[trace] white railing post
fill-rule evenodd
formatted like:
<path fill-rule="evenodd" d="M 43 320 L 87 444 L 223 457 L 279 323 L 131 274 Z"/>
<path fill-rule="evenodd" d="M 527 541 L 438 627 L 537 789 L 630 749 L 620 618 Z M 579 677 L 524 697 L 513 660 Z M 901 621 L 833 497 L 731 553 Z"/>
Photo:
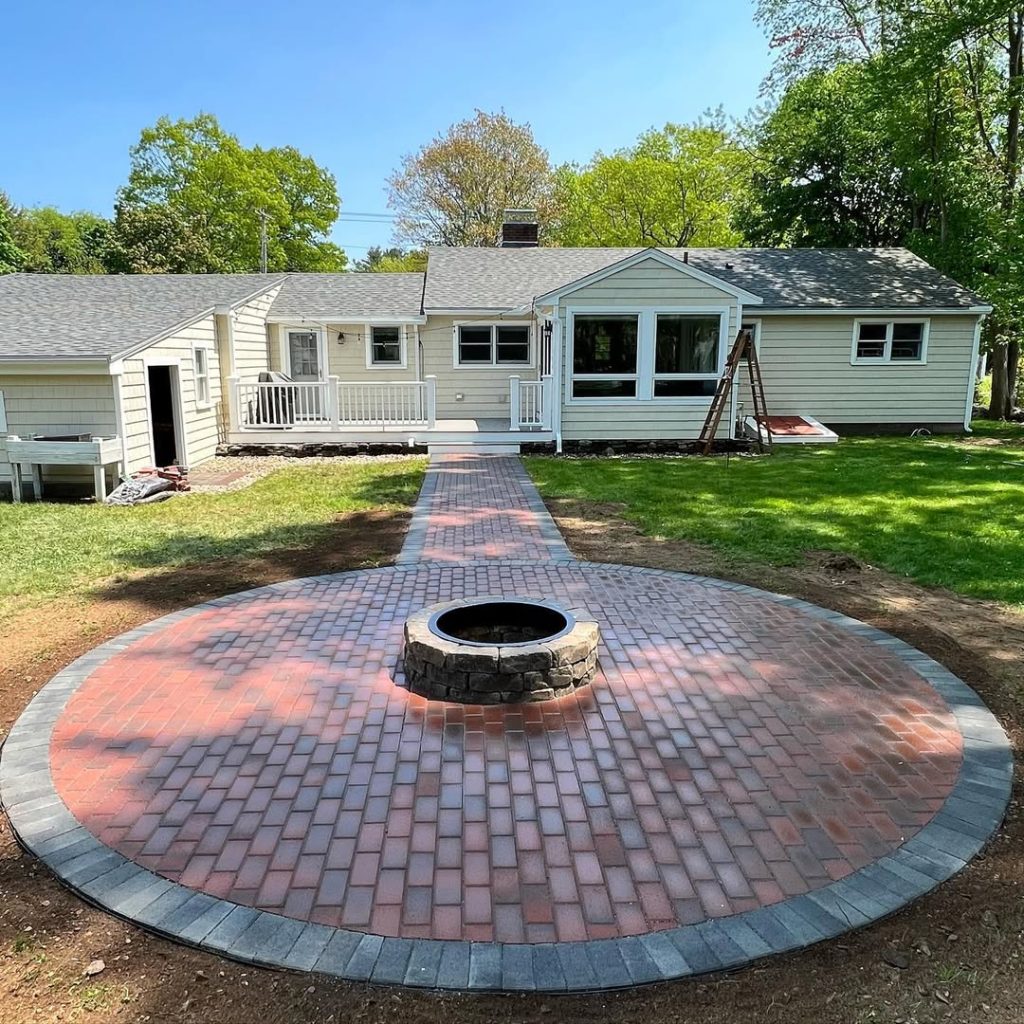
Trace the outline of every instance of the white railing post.
<path fill-rule="evenodd" d="M 327 379 L 327 411 L 332 429 L 337 430 L 340 428 L 340 409 L 339 392 L 340 378 L 335 375 L 329 375 Z"/>
<path fill-rule="evenodd" d="M 541 391 L 541 427 L 545 430 L 552 430 L 554 397 L 553 378 L 551 374 L 546 374 L 541 377 L 542 388 Z"/>
<path fill-rule="evenodd" d="M 510 431 L 520 431 L 521 409 L 521 394 L 520 387 L 521 379 L 519 375 L 511 375 L 509 378 L 510 392 Z"/>
<path fill-rule="evenodd" d="M 228 430 L 235 431 L 241 429 L 242 425 L 239 417 L 240 403 L 239 399 L 240 379 L 238 376 L 230 376 L 227 380 L 228 386 L 227 390 L 228 406 Z"/>
<path fill-rule="evenodd" d="M 426 384 L 426 417 L 428 429 L 434 429 L 436 421 L 436 392 L 437 376 L 432 374 L 426 376 L 425 380 Z"/>

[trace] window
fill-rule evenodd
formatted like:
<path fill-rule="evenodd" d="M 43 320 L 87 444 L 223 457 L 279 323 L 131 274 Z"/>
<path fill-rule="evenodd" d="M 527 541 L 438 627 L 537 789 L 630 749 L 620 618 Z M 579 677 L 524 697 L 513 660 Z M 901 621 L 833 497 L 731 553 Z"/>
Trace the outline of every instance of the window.
<path fill-rule="evenodd" d="M 457 366 L 486 365 L 530 365 L 530 326 L 526 324 L 466 325 L 457 326 Z"/>
<path fill-rule="evenodd" d="M 370 339 L 370 366 L 400 367 L 404 365 L 401 327 L 395 326 L 374 326 L 369 329 Z"/>
<path fill-rule="evenodd" d="M 654 397 L 696 397 L 713 396 L 719 374 L 721 331 L 721 318 L 717 316 L 681 314 L 657 314 L 655 333 L 655 374 L 653 391 Z"/>
<path fill-rule="evenodd" d="M 207 406 L 211 405 L 210 396 L 210 387 L 208 361 L 209 354 L 208 349 L 201 347 L 194 347 L 193 352 L 194 361 L 195 401 L 197 406 Z"/>
<path fill-rule="evenodd" d="M 851 362 L 879 363 L 902 362 L 924 362 L 926 353 L 927 321 L 857 321 L 855 325 L 853 350 Z"/>
<path fill-rule="evenodd" d="M 572 392 L 573 398 L 635 398 L 637 394 L 639 317 L 635 314 L 576 314 L 573 320 L 573 371 Z"/>

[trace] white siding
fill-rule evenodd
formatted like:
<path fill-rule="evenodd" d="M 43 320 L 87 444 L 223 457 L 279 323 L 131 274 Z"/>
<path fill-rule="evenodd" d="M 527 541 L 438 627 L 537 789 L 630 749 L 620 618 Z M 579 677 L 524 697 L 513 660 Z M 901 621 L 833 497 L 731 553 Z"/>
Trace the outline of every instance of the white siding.
<path fill-rule="evenodd" d="M 759 353 L 769 415 L 809 415 L 828 424 L 958 424 L 963 423 L 975 328 L 976 316 L 944 315 L 930 317 L 926 363 L 850 364 L 855 317 L 838 315 L 812 316 L 764 316 L 761 320 Z M 747 413 L 752 410 L 744 373 L 740 395 Z M 756 318 L 756 312 L 748 310 L 749 317 Z"/>
<path fill-rule="evenodd" d="M 564 381 L 562 420 L 562 435 L 565 440 L 597 440 L 630 439 L 666 440 L 692 438 L 698 436 L 710 405 L 711 398 L 631 400 L 574 403 L 571 399 L 571 345 L 567 330 L 567 308 L 597 307 L 627 311 L 657 307 L 729 308 L 727 337 L 722 341 L 728 351 L 737 330 L 737 300 L 730 294 L 653 260 L 645 260 L 564 297 L 558 310 L 562 328 Z M 731 424 L 727 412 L 718 436 L 728 436 Z"/>
<path fill-rule="evenodd" d="M 517 375 L 523 380 L 539 379 L 538 358 L 541 341 L 537 324 L 533 323 L 531 330 L 531 366 L 484 366 L 462 367 L 455 365 L 454 330 L 456 322 L 489 324 L 502 322 L 500 318 L 432 317 L 420 328 L 423 345 L 423 375 L 435 374 L 437 378 L 437 418 L 492 418 L 507 419 L 509 415 L 510 376 Z M 509 322 L 529 320 L 526 315 L 505 318 Z"/>
<path fill-rule="evenodd" d="M 454 351 L 454 327 L 457 322 L 489 324 L 501 322 L 500 318 L 432 317 L 418 327 L 420 350 L 420 380 L 433 373 L 437 378 L 437 415 L 439 419 L 490 418 L 506 418 L 509 414 L 509 378 L 516 373 L 524 380 L 538 380 L 538 357 L 540 341 L 536 323 L 532 330 L 532 366 L 456 367 Z M 368 367 L 366 356 L 367 325 L 363 323 L 331 323 L 326 326 L 325 341 L 329 374 L 337 376 L 343 381 L 413 381 L 417 379 L 417 330 L 414 324 L 403 325 L 406 350 L 406 367 Z M 286 366 L 284 351 L 288 327 L 278 324 L 272 331 L 271 368 L 281 370 Z M 521 322 L 529 318 L 521 315 L 505 319 Z M 338 333 L 345 334 L 344 340 L 339 342 Z"/>
<path fill-rule="evenodd" d="M 219 437 L 219 406 L 222 400 L 220 363 L 216 346 L 215 316 L 211 314 L 176 334 L 150 347 L 132 358 L 124 360 L 124 370 L 121 383 L 129 466 L 129 472 L 152 463 L 151 430 L 147 390 L 147 366 L 149 362 L 173 360 L 178 369 L 181 393 L 181 407 L 186 451 L 178 455 L 193 467 L 215 455 Z M 196 402 L 193 345 L 201 345 L 207 348 L 211 404 L 209 408 L 198 407 Z"/>
<path fill-rule="evenodd" d="M 268 339 L 266 318 L 272 303 L 280 290 L 279 285 L 251 302 L 238 306 L 233 314 L 233 329 L 235 374 L 243 378 L 252 378 L 269 367 L 268 356 Z"/>
<path fill-rule="evenodd" d="M 29 436 L 36 433 L 91 433 L 103 436 L 111 436 L 117 433 L 114 408 L 113 383 L 109 375 L 64 375 L 0 375 L 0 389 L 4 396 L 7 418 L 7 434 Z M 92 468 L 44 467 L 44 482 L 92 484 Z M 5 436 L 0 434 L 0 483 L 9 486 L 10 476 Z"/>

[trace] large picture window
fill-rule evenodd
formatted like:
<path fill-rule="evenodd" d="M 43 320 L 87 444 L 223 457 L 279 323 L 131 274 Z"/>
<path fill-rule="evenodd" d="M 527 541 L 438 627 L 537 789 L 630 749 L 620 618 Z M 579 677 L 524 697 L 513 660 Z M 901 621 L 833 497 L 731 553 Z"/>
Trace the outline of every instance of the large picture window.
<path fill-rule="evenodd" d="M 574 398 L 635 398 L 637 394 L 639 317 L 635 314 L 576 314 L 573 323 L 573 369 L 572 394 Z"/>
<path fill-rule="evenodd" d="M 480 366 L 525 366 L 531 363 L 530 336 L 530 326 L 526 324 L 502 324 L 486 325 L 465 324 L 457 326 L 456 349 L 457 366 Z"/>
<path fill-rule="evenodd" d="M 721 318 L 717 315 L 710 316 L 671 313 L 656 315 L 653 397 L 693 397 L 710 396 L 714 394 L 719 374 L 721 337 Z"/>

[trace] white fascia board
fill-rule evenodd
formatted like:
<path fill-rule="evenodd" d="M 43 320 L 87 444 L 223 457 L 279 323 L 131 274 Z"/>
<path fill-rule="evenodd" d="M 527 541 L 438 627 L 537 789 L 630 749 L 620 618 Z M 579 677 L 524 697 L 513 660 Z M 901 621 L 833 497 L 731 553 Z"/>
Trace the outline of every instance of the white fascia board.
<path fill-rule="evenodd" d="M 0 376 L 9 375 L 64 375 L 91 374 L 108 375 L 112 373 L 112 362 L 105 357 L 90 357 L 79 359 L 14 359 L 10 360 L 0 359 Z"/>
<path fill-rule="evenodd" d="M 888 307 L 884 308 L 858 307 L 829 307 L 762 308 L 757 312 L 756 316 L 799 316 L 810 315 L 819 316 L 826 315 L 880 317 L 905 317 L 951 315 L 967 315 L 982 316 L 992 312 L 992 306 L 952 307 Z"/>
<path fill-rule="evenodd" d="M 559 300 L 565 296 L 647 260 L 652 260 L 710 286 L 726 294 L 732 295 L 745 305 L 762 305 L 763 297 L 731 284 L 714 275 L 698 269 L 688 262 L 684 262 L 655 248 L 647 248 L 565 285 L 535 297 L 533 301 L 534 306 Z"/>
<path fill-rule="evenodd" d="M 368 324 L 382 326 L 388 326 L 410 324 L 424 324 L 427 316 L 419 315 L 372 316 L 358 313 L 325 312 L 325 313 L 306 313 L 290 315 L 284 314 L 271 314 L 266 317 L 267 323 L 300 326 L 311 324 Z"/>

